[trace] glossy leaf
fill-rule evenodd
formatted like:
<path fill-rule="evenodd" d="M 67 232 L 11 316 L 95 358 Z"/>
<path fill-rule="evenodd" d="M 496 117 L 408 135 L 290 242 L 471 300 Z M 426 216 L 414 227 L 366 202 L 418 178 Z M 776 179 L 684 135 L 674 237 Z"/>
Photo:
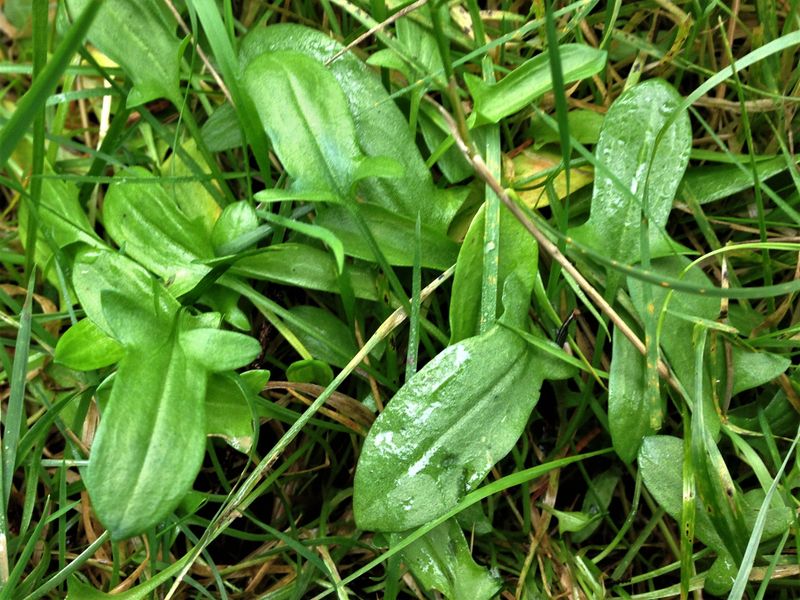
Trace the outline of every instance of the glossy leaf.
<path fill-rule="evenodd" d="M 596 149 L 597 162 L 589 222 L 570 232 L 573 237 L 599 251 L 607 258 L 626 263 L 633 263 L 639 261 L 642 218 L 646 190 L 647 215 L 649 220 L 651 245 L 664 245 L 663 231 L 681 178 L 688 162 L 691 145 L 691 132 L 688 113 L 682 112 L 665 131 L 656 148 L 656 139 L 682 101 L 681 97 L 668 83 L 653 78 L 624 92 L 614 103 L 607 113 Z"/>
<path fill-rule="evenodd" d="M 206 228 L 201 218 L 190 218 L 180 207 L 175 196 L 162 186 L 155 176 L 141 168 L 132 168 L 116 176 L 106 195 L 103 210 L 103 222 L 109 234 L 119 246 L 125 248 L 125 252 L 165 280 L 170 282 L 173 293 L 177 296 L 193 288 L 209 270 L 207 266 L 195 263 L 199 259 L 210 259 L 214 257 L 214 251 Z"/>
<path fill-rule="evenodd" d="M 201 465 L 205 447 L 205 402 L 206 375 L 202 367 L 187 360 L 176 337 L 172 336 L 167 343 L 146 349 L 131 348 L 119 365 L 109 400 L 93 443 L 85 479 L 93 506 L 100 520 L 117 540 L 132 536 L 163 520 L 173 511 L 192 484 Z"/>
<path fill-rule="evenodd" d="M 438 516 L 453 506 L 465 493 L 475 488 L 495 463 L 510 450 L 520 435 L 537 400 L 542 377 L 536 364 L 536 356 L 522 339 L 507 328 L 497 325 L 483 335 L 466 339 L 445 349 L 423 368 L 400 389 L 375 422 L 363 446 L 355 477 L 354 502 L 355 517 L 359 527 L 372 530 L 403 531 L 420 525 Z"/>
<path fill-rule="evenodd" d="M 479 566 L 473 559 L 463 532 L 455 519 L 450 519 L 411 544 L 402 551 L 403 561 L 427 591 L 438 590 L 448 599 L 457 600 L 468 598 L 475 600 L 487 600 L 495 596 L 502 586 L 500 578 L 492 574 L 484 567 Z"/>
<path fill-rule="evenodd" d="M 88 371 L 101 368 L 118 362 L 124 355 L 124 349 L 117 341 L 102 331 L 89 319 L 83 319 L 69 328 L 59 339 L 55 349 L 54 360 L 72 369 L 83 371 Z"/>
<path fill-rule="evenodd" d="M 478 300 L 481 296 L 482 277 L 484 254 L 485 205 L 475 217 L 459 252 L 454 279 L 450 310 L 451 344 L 478 334 L 480 327 L 480 308 Z M 506 280 L 513 274 L 518 278 L 526 295 L 529 299 L 533 289 L 537 270 L 538 248 L 534 239 L 508 210 L 502 209 L 500 216 L 500 240 L 497 290 L 502 290 Z M 502 305 L 498 298 L 497 306 Z"/>
<path fill-rule="evenodd" d="M 358 145 L 366 156 L 389 156 L 400 162 L 403 168 L 403 176 L 391 178 L 371 178 L 361 182 L 359 190 L 368 203 L 380 206 L 396 214 L 405 216 L 415 222 L 418 212 L 424 224 L 443 234 L 459 206 L 459 198 L 437 188 L 420 154 L 405 117 L 390 98 L 378 77 L 353 54 L 348 52 L 326 67 L 336 80 L 343 91 L 354 124 Z M 295 24 L 281 24 L 252 30 L 241 43 L 241 63 L 246 66 L 266 52 L 288 50 L 300 52 L 323 64 L 343 49 L 342 45 L 321 32 Z"/>
<path fill-rule="evenodd" d="M 355 128 L 344 93 L 331 73 L 315 60 L 299 52 L 291 51 L 266 52 L 249 64 L 244 74 L 245 85 L 276 152 L 297 190 L 326 190 L 341 198 L 347 198 L 358 164 L 365 158 L 356 139 Z"/>
<path fill-rule="evenodd" d="M 105 54 L 124 69 L 132 79 L 134 87 L 127 100 L 128 107 L 137 106 L 159 98 L 167 98 L 177 106 L 181 103 L 179 84 L 180 64 L 180 42 L 175 33 L 176 23 L 165 5 L 157 0 L 105 0 L 88 34 L 88 39 Z M 70 13 L 73 17 L 81 12 L 91 0 L 68 0 L 67 5 Z"/>
<path fill-rule="evenodd" d="M 300 305 L 290 309 L 292 316 L 307 325 L 308 329 L 319 332 L 319 337 L 311 336 L 304 330 L 289 323 L 286 324 L 315 358 L 338 367 L 344 367 L 358 351 L 354 336 L 346 325 L 332 313 L 328 310 L 314 306 Z"/>
<path fill-rule="evenodd" d="M 338 293 L 340 289 L 335 260 L 328 252 L 308 245 L 293 243 L 272 245 L 253 255 L 238 260 L 232 268 L 230 272 L 243 276 L 311 289 Z M 356 297 L 371 300 L 378 298 L 374 271 L 361 264 L 349 264 L 345 270 Z"/>
<path fill-rule="evenodd" d="M 631 464 L 636 457 L 640 446 L 644 438 L 655 433 L 657 429 L 650 423 L 651 408 L 648 402 L 645 359 L 619 330 L 615 330 L 613 336 L 611 365 L 609 377 L 608 408 L 609 427 L 613 446 L 618 456 L 627 464 Z"/>
<path fill-rule="evenodd" d="M 475 125 L 481 125 L 487 123 L 497 123 L 502 119 L 521 110 L 553 88 L 549 52 L 544 52 L 530 59 L 495 84 L 488 84 L 475 75 L 465 74 L 465 80 L 474 101 Z M 559 47 L 560 60 L 565 84 L 590 77 L 598 73 L 606 66 L 606 52 L 582 44 L 564 44 Z"/>
<path fill-rule="evenodd" d="M 230 376 L 215 374 L 209 377 L 205 402 L 206 424 L 206 434 L 213 437 L 221 437 L 233 448 L 244 453 L 249 453 L 255 440 L 254 417 L 250 406 L 240 387 Z"/>

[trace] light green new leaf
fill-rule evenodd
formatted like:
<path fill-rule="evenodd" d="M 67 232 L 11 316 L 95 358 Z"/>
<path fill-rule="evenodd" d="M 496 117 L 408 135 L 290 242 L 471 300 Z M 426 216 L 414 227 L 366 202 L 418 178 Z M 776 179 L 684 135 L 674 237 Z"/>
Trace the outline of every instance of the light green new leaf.
<path fill-rule="evenodd" d="M 254 231 L 258 228 L 259 223 L 255 208 L 248 201 L 238 201 L 224 208 L 213 228 L 211 239 L 214 250 L 217 255 L 223 255 L 221 249 L 225 246 L 238 238 Z"/>
<path fill-rule="evenodd" d="M 451 344 L 478 334 L 480 327 L 480 308 L 478 300 L 481 296 L 483 262 L 485 254 L 484 247 L 485 205 L 474 218 L 459 252 L 454 279 L 450 310 Z M 509 276 L 513 274 L 518 278 L 526 295 L 530 298 L 534 285 L 537 270 L 538 248 L 534 239 L 508 210 L 501 209 L 500 218 L 500 238 L 498 278 L 497 284 L 498 296 Z M 499 296 L 497 306 L 501 306 Z"/>
<path fill-rule="evenodd" d="M 55 350 L 54 361 L 75 370 L 86 371 L 98 369 L 118 362 L 124 355 L 124 349 L 116 340 L 106 334 L 89 319 L 83 319 L 69 328 L 59 339 Z"/>
<path fill-rule="evenodd" d="M 450 519 L 411 544 L 402 551 L 403 561 L 426 590 L 439 590 L 447 599 L 460 600 L 468 598 L 472 600 L 487 600 L 494 597 L 503 585 L 500 578 L 492 574 L 484 567 L 479 566 L 472 557 L 463 532 L 456 519 Z"/>
<path fill-rule="evenodd" d="M 364 154 L 371 157 L 386 156 L 396 159 L 403 167 L 403 176 L 388 178 L 370 178 L 360 183 L 359 190 L 367 202 L 381 207 L 415 221 L 419 212 L 423 224 L 444 234 L 462 199 L 436 187 L 409 129 L 407 119 L 390 98 L 379 77 L 352 53 L 348 52 L 326 66 L 343 91 L 354 124 L 358 144 Z M 243 40 L 240 53 L 241 62 L 244 67 L 264 53 L 285 50 L 300 51 L 322 65 L 342 50 L 344 46 L 320 31 L 294 24 L 281 24 L 262 28 L 254 28 Z"/>
<path fill-rule="evenodd" d="M 553 84 L 548 51 L 526 61 L 497 83 L 488 84 L 478 77 L 470 74 L 465 74 L 465 80 L 474 101 L 474 110 L 477 117 L 473 125 L 497 123 L 502 119 L 521 110 L 552 89 Z M 600 72 L 606 65 L 606 52 L 582 44 L 565 44 L 559 47 L 560 60 L 565 84 L 590 77 Z"/>
<path fill-rule="evenodd" d="M 569 233 L 576 239 L 600 251 L 606 258 L 629 264 L 639 261 L 642 212 L 646 202 L 650 241 L 652 246 L 665 246 L 663 232 L 679 183 L 688 163 L 691 146 L 691 132 L 688 114 L 683 111 L 666 130 L 656 146 L 656 139 L 672 114 L 681 105 L 682 97 L 665 81 L 654 79 L 637 85 L 621 95 L 610 108 L 605 118 L 596 150 L 597 162 L 589 222 Z M 654 248 L 650 256 L 658 255 Z"/>
<path fill-rule="evenodd" d="M 501 325 L 497 325 L 483 335 L 466 339 L 445 349 L 424 367 L 401 388 L 374 423 L 364 443 L 355 476 L 354 507 L 356 521 L 363 530 L 403 531 L 420 525 L 440 515 L 453 506 L 482 480 L 494 464 L 510 450 L 519 437 L 537 400 L 542 378 L 536 363 L 536 356 L 519 336 Z"/>
<path fill-rule="evenodd" d="M 609 377 L 608 408 L 609 427 L 613 446 L 618 456 L 627 464 L 631 464 L 636 457 L 643 438 L 656 432 L 650 421 L 651 408 L 648 402 L 645 359 L 633 346 L 621 332 L 615 329 L 612 344 L 612 356 Z"/>
<path fill-rule="evenodd" d="M 294 51 L 267 52 L 251 62 L 244 73 L 245 86 L 277 154 L 297 190 L 331 191 L 340 198 L 347 198 L 358 165 L 365 157 L 358 145 L 353 121 L 344 93 L 330 71 L 308 56 Z"/>
<path fill-rule="evenodd" d="M 116 540 L 127 538 L 143 531 L 166 518 L 189 490 L 201 465 L 205 447 L 205 416 L 206 372 L 201 366 L 187 359 L 175 334 L 163 344 L 144 349 L 130 348 L 118 369 L 107 406 L 101 417 L 100 425 L 93 443 L 85 480 L 94 508 L 100 520 Z"/>
<path fill-rule="evenodd" d="M 128 254 L 170 283 L 176 297 L 193 288 L 210 268 L 194 261 L 200 260 L 214 258 L 214 251 L 206 229 L 200 218 L 190 219 L 181 209 L 174 195 L 162 186 L 156 177 L 142 168 L 131 168 L 117 175 L 106 195 L 103 210 L 103 223 L 110 236 Z"/>
<path fill-rule="evenodd" d="M 166 98 L 177 106 L 181 104 L 180 87 L 180 41 L 175 34 L 176 24 L 166 5 L 158 0 L 104 0 L 88 34 L 89 40 L 111 59 L 122 67 L 131 78 L 135 85 L 127 100 L 127 107 L 137 106 L 159 98 Z M 91 0 L 67 0 L 68 11 L 74 18 Z"/>
<path fill-rule="evenodd" d="M 124 298 L 127 303 L 135 303 L 144 312 L 154 313 L 156 305 L 160 315 L 165 315 L 167 319 L 179 309 L 179 305 L 154 279 L 145 269 L 125 256 L 111 251 L 90 249 L 79 252 L 73 266 L 73 284 L 80 303 L 87 316 L 102 332 L 124 344 L 129 335 L 133 335 L 123 317 L 119 318 L 117 328 L 107 320 L 107 308 L 103 302 L 103 292 L 113 291 L 116 295 Z"/>
<path fill-rule="evenodd" d="M 195 362 L 211 372 L 218 372 L 232 370 L 247 365 L 257 358 L 261 352 L 261 346 L 257 340 L 249 336 L 235 332 L 213 329 L 204 327 L 185 330 L 181 331 L 179 338 L 182 349 L 187 358 Z"/>

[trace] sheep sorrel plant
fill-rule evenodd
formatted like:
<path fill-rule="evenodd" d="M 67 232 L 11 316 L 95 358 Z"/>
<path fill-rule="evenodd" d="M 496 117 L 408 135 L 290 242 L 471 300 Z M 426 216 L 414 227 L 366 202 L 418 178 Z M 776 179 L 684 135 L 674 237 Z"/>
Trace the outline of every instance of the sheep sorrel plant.
<path fill-rule="evenodd" d="M 5 0 L 2 11 L 0 168 L 5 199 L 0 254 L 3 312 L 0 561 L 0 600 L 46 598 L 446 598 L 452 600 L 568 598 L 793 598 L 797 589 L 799 384 L 796 368 L 800 171 L 796 154 L 800 35 L 799 2 L 444 2 L 216 2 L 157 0 Z"/>

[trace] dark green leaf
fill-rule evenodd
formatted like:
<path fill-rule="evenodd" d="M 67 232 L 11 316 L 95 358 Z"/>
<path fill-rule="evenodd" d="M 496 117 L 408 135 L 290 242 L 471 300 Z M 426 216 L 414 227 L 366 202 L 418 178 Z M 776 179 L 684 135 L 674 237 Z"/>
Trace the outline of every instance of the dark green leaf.
<path fill-rule="evenodd" d="M 332 381 L 334 376 L 331 367 L 326 363 L 320 360 L 312 359 L 304 359 L 292 363 L 287 369 L 286 373 L 288 381 L 304 383 L 313 383 L 323 386 L 327 386 Z"/>
<path fill-rule="evenodd" d="M 454 279 L 450 310 L 451 344 L 478 334 L 480 327 L 480 308 L 478 300 L 481 296 L 483 263 L 485 254 L 484 247 L 485 207 L 482 207 L 472 223 L 459 252 Z M 533 289 L 537 270 L 538 248 L 534 239 L 508 210 L 501 209 L 500 222 L 500 238 L 498 278 L 497 286 L 498 296 L 509 276 L 515 274 L 522 286 L 522 293 L 529 299 Z M 498 298 L 497 307 L 502 306 Z"/>
<path fill-rule="evenodd" d="M 700 205 L 728 197 L 736 193 L 752 188 L 754 184 L 754 178 L 748 167 L 743 168 L 735 164 L 726 164 L 722 165 L 705 165 L 687 170 L 682 180 L 678 193 L 679 199 L 691 194 Z M 771 159 L 758 161 L 755 168 L 758 175 L 758 180 L 763 181 L 787 169 L 787 162 L 784 157 L 779 156 Z"/>
<path fill-rule="evenodd" d="M 231 377 L 216 374 L 209 377 L 205 400 L 206 422 L 206 435 L 223 438 L 232 448 L 244 453 L 249 453 L 255 438 L 253 413 L 249 404 L 240 387 Z"/>

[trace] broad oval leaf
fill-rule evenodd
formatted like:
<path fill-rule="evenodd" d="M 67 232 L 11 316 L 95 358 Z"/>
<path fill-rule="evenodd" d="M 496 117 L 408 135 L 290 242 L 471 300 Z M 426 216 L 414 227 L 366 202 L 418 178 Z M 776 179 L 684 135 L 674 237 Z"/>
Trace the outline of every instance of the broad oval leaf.
<path fill-rule="evenodd" d="M 195 362 L 211 372 L 217 372 L 235 369 L 247 365 L 257 358 L 262 350 L 258 341 L 251 337 L 240 333 L 210 328 L 196 328 L 182 331 L 179 338 L 183 352 L 188 359 Z"/>
<path fill-rule="evenodd" d="M 167 98 L 176 106 L 181 105 L 180 84 L 180 42 L 175 34 L 176 24 L 165 4 L 157 0 L 104 0 L 88 34 L 89 40 L 128 73 L 135 85 L 127 100 L 127 106 L 132 107 L 160 98 Z M 89 4 L 91 0 L 67 0 L 67 6 L 71 15 L 76 17 Z"/>
<path fill-rule="evenodd" d="M 480 482 L 496 462 L 509 452 L 519 437 L 537 400 L 542 378 L 526 343 L 517 335 L 503 326 L 497 325 L 484 334 L 448 347 L 423 368 L 400 389 L 375 422 L 364 444 L 355 475 L 354 506 L 355 518 L 360 528 L 387 531 L 403 531 L 417 526 L 444 513 Z"/>
<path fill-rule="evenodd" d="M 206 432 L 208 436 L 223 438 L 232 448 L 244 453 L 249 453 L 255 440 L 254 417 L 251 407 L 241 388 L 232 378 L 225 375 L 216 374 L 209 377 L 205 400 L 206 422 Z"/>
<path fill-rule="evenodd" d="M 115 377 L 108 405 L 102 414 L 99 428 L 92 445 L 88 467 L 84 477 L 96 514 L 115 540 L 123 539 L 140 533 L 160 522 L 170 514 L 189 490 L 200 468 L 205 448 L 205 416 L 206 374 L 203 368 L 186 359 L 178 341 L 174 336 L 169 343 L 147 349 L 131 348 L 121 362 Z"/>
<path fill-rule="evenodd" d="M 108 321 L 103 299 L 103 291 L 113 290 L 116 294 L 138 305 L 145 311 L 153 311 L 155 306 L 159 306 L 159 314 L 170 315 L 178 311 L 179 305 L 147 271 L 138 264 L 121 254 L 105 250 L 82 250 L 76 257 L 73 267 L 73 284 L 80 303 L 86 314 L 103 333 L 120 341 L 126 337 L 126 325 L 123 319 L 117 329 Z"/>
<path fill-rule="evenodd" d="M 83 371 L 95 370 L 118 362 L 124 355 L 124 350 L 120 343 L 105 333 L 90 319 L 86 318 L 71 326 L 59 339 L 55 350 L 54 361 L 72 369 Z"/>
<path fill-rule="evenodd" d="M 647 191 L 647 215 L 649 219 L 651 245 L 665 245 L 663 229 L 666 223 L 677 189 L 688 163 L 691 146 L 691 132 L 688 114 L 684 110 L 665 131 L 656 147 L 656 141 L 662 129 L 681 104 L 682 98 L 666 81 L 654 79 L 640 84 L 623 93 L 613 104 L 606 115 L 596 149 L 597 161 L 589 222 L 571 231 L 570 235 L 601 252 L 605 257 L 625 263 L 637 262 L 640 255 L 641 216 Z"/>
<path fill-rule="evenodd" d="M 297 190 L 329 190 L 342 199 L 347 198 L 359 163 L 365 158 L 356 140 L 355 127 L 343 92 L 333 75 L 322 65 L 306 55 L 292 51 L 265 52 L 249 64 L 243 76 L 246 88 L 278 156 Z"/>
<path fill-rule="evenodd" d="M 489 85 L 475 75 L 465 74 L 465 80 L 474 102 L 475 125 L 498 122 L 505 117 L 515 113 L 529 105 L 536 99 L 552 89 L 553 85 L 549 54 L 548 50 L 527 61 L 497 83 Z M 563 44 L 558 49 L 565 84 L 595 75 L 605 67 L 606 59 L 606 52 L 581 44 Z"/>
<path fill-rule="evenodd" d="M 251 232 L 257 228 L 259 223 L 255 208 L 245 200 L 233 203 L 224 208 L 218 219 L 214 225 L 211 238 L 214 250 L 218 254 L 220 254 L 220 248 L 241 236 Z"/>
<path fill-rule="evenodd" d="M 131 256 L 164 279 L 170 282 L 176 296 L 193 288 L 210 268 L 195 261 L 212 258 L 215 254 L 205 227 L 201 219 L 190 219 L 181 209 L 173 194 L 163 187 L 156 176 L 141 168 L 131 168 L 117 175 L 106 195 L 103 210 L 103 222 L 112 239 Z"/>
<path fill-rule="evenodd" d="M 444 234 L 462 199 L 436 187 L 409 129 L 407 119 L 391 99 L 377 76 L 352 53 L 347 52 L 326 67 L 336 80 L 343 91 L 354 124 L 358 145 L 367 157 L 390 156 L 403 165 L 403 176 L 390 178 L 370 178 L 361 182 L 358 188 L 368 202 L 415 221 L 419 212 L 423 223 Z M 242 64 L 246 65 L 266 52 L 289 50 L 302 52 L 322 65 L 345 48 L 320 31 L 294 24 L 281 24 L 252 30 L 242 42 L 240 55 Z"/>

